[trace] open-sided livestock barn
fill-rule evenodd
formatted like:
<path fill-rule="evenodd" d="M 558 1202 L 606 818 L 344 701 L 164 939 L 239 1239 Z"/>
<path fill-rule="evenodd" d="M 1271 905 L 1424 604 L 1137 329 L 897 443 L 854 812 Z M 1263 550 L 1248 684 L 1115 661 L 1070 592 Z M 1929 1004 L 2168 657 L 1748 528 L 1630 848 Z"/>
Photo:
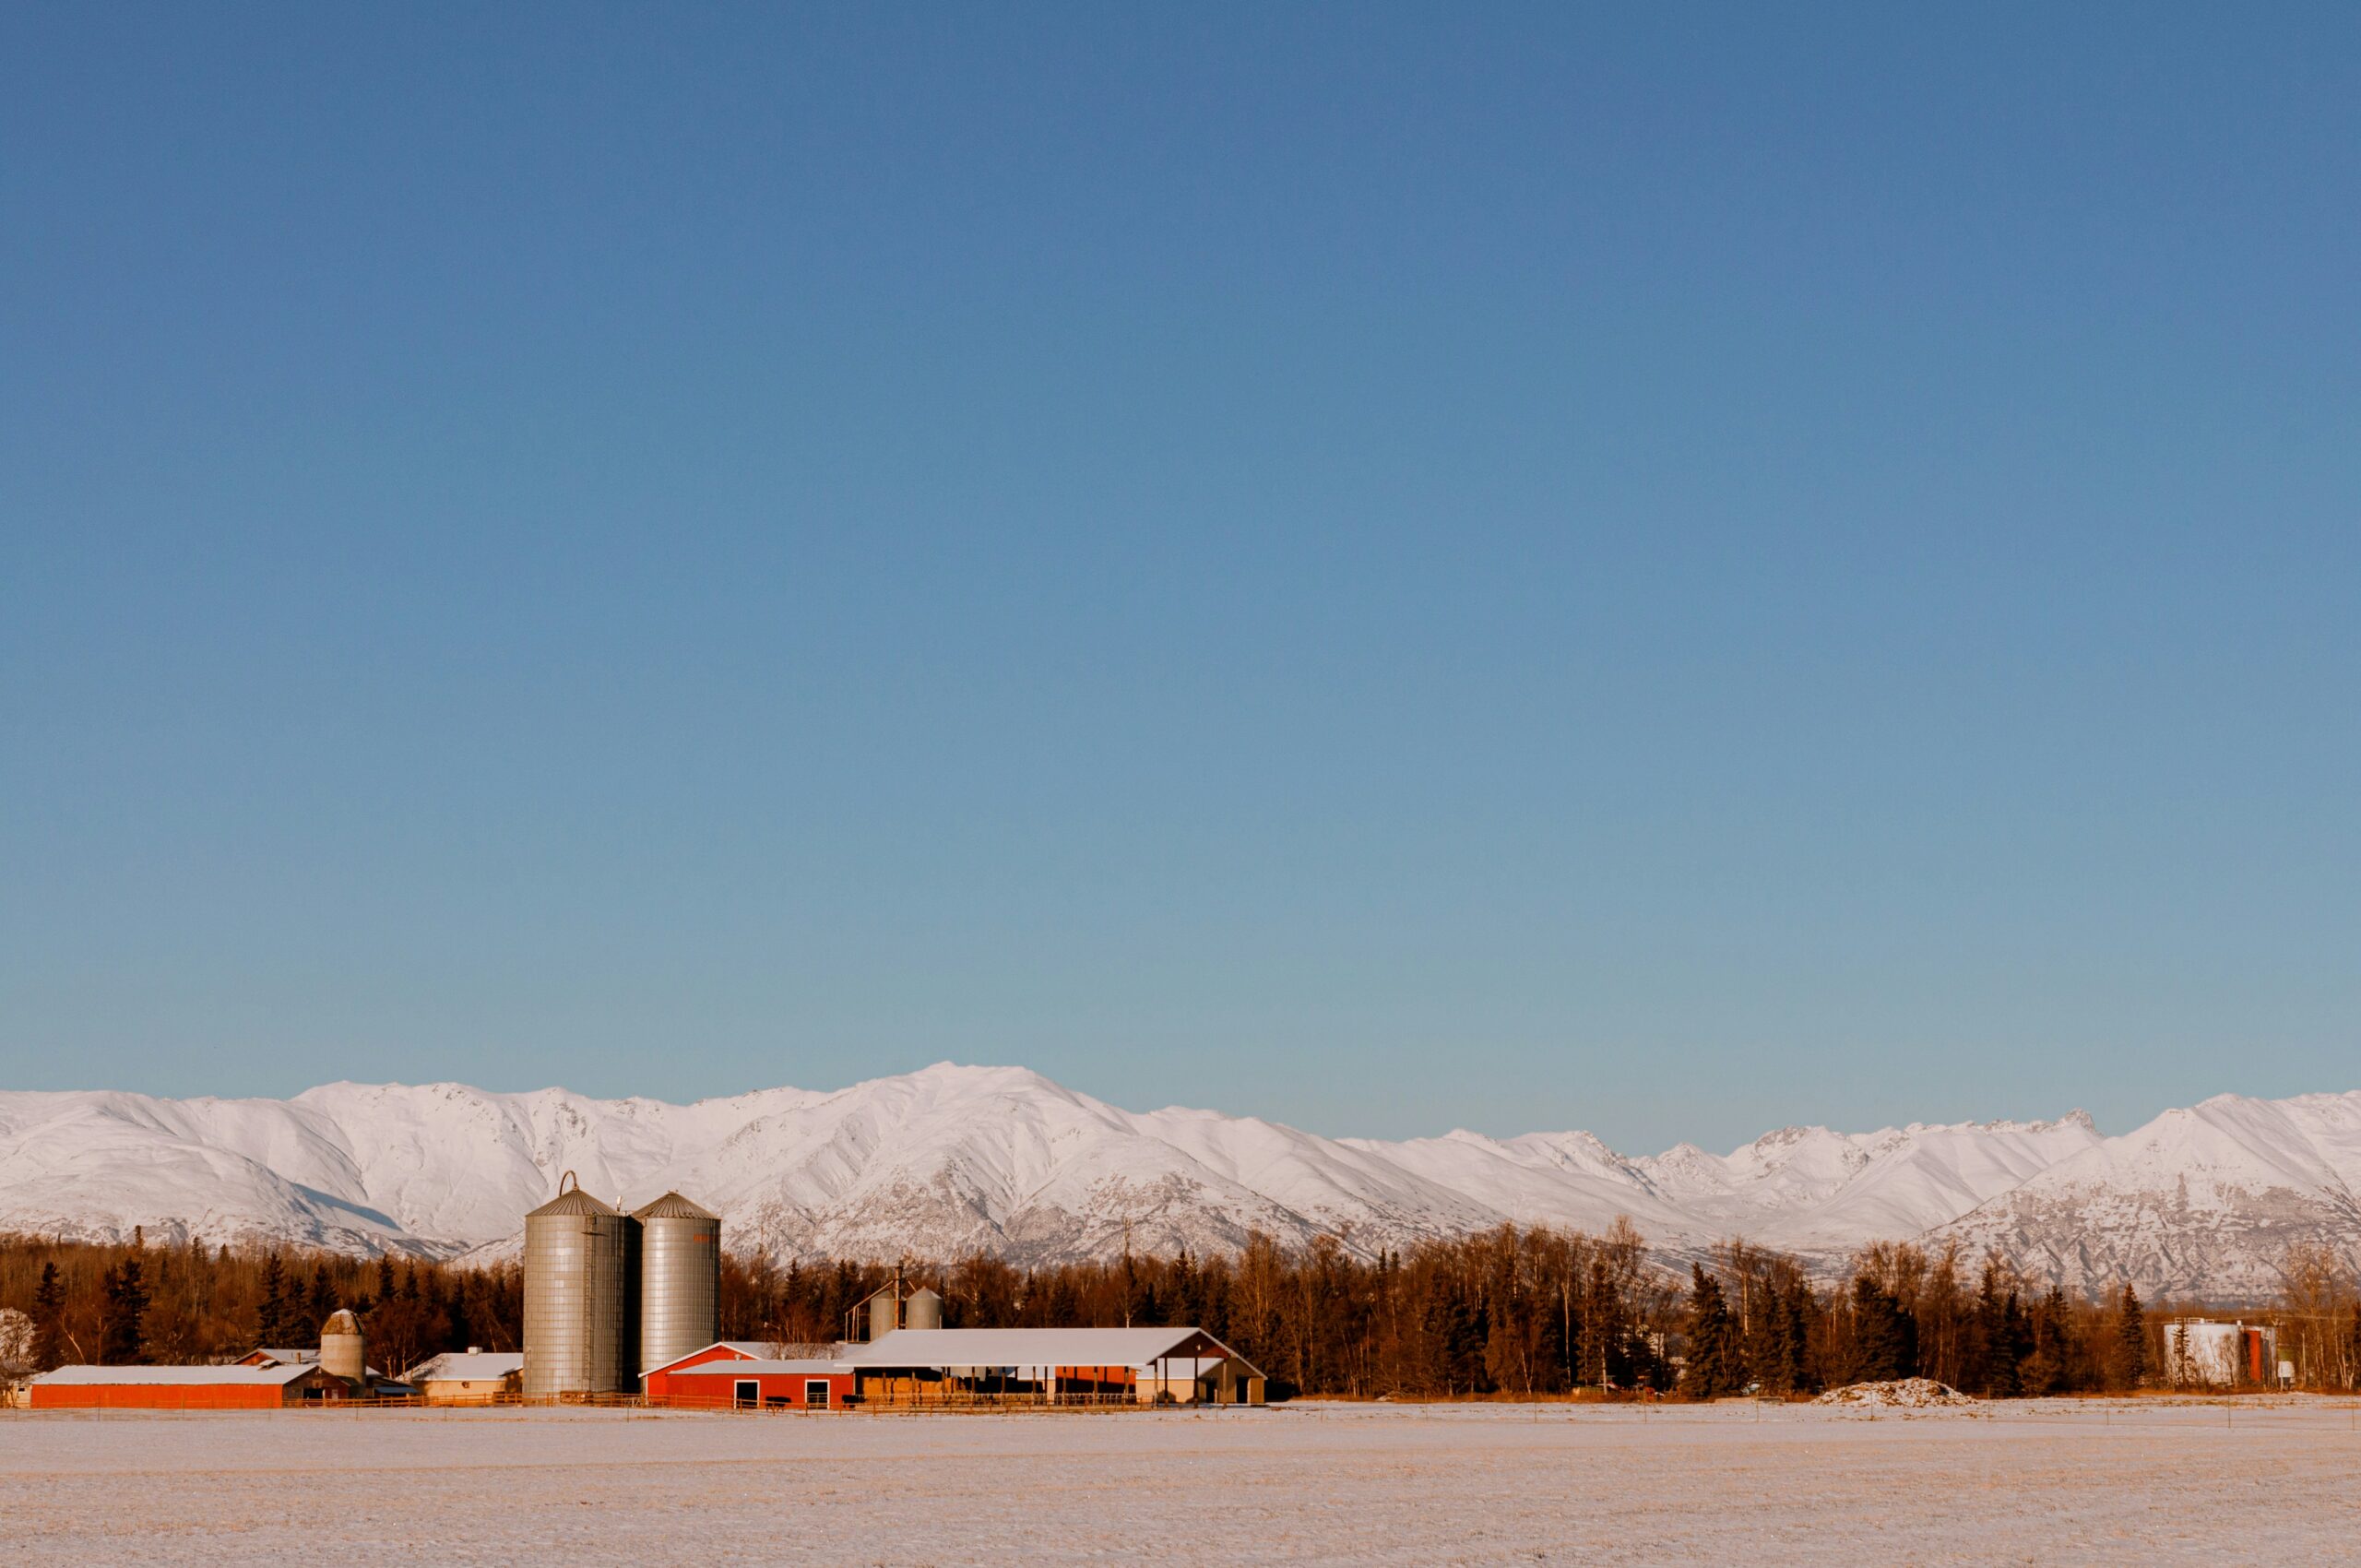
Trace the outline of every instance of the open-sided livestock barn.
<path fill-rule="evenodd" d="M 1183 1325 L 1127 1328 L 906 1329 L 848 1348 L 843 1361 L 856 1373 L 856 1395 L 864 1402 L 919 1401 L 955 1395 L 1028 1395 L 1064 1401 L 1077 1397 L 1158 1402 L 1262 1405 L 1265 1397 L 1264 1373 L 1203 1329 Z"/>

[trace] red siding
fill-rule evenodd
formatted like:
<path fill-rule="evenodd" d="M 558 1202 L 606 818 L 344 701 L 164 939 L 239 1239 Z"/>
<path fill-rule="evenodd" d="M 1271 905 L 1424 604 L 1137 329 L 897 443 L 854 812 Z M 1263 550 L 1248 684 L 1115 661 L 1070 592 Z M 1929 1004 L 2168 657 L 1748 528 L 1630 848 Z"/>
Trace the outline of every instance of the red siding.
<path fill-rule="evenodd" d="M 671 1378 L 688 1369 L 723 1360 L 744 1360 L 753 1359 L 745 1352 L 721 1344 L 694 1353 L 666 1368 L 647 1373 L 643 1380 L 645 1395 L 652 1401 L 662 1402 L 671 1397 Z"/>
<path fill-rule="evenodd" d="M 35 1408 L 129 1408 L 185 1409 L 275 1408 L 303 1400 L 300 1385 L 291 1389 L 275 1385 L 234 1384 L 172 1385 L 127 1384 L 53 1385 L 35 1383 L 30 1389 L 30 1404 Z"/>
<path fill-rule="evenodd" d="M 727 1408 L 736 1404 L 736 1384 L 750 1380 L 759 1384 L 761 1400 L 766 1405 L 777 1400 L 796 1408 L 804 1406 L 807 1382 L 824 1381 L 829 1384 L 829 1405 L 840 1408 L 854 1392 L 851 1372 L 745 1373 L 733 1371 L 724 1362 L 718 1361 L 691 1372 L 677 1371 L 666 1376 L 667 1388 L 660 1394 L 651 1386 L 649 1397 L 675 1407 Z"/>

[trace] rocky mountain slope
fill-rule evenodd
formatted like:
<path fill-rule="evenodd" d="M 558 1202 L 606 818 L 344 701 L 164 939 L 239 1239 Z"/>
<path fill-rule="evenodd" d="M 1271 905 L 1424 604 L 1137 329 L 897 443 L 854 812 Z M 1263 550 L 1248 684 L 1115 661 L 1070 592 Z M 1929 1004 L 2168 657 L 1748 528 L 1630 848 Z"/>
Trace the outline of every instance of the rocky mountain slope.
<path fill-rule="evenodd" d="M 718 1208 L 731 1246 L 787 1256 L 999 1253 L 1022 1261 L 1113 1255 L 1122 1248 L 1231 1250 L 1258 1228 L 1292 1245 L 1332 1232 L 1358 1253 L 1514 1221 L 1601 1229 L 1623 1215 L 1675 1256 L 1739 1234 L 1833 1268 L 1869 1240 L 1918 1239 L 2001 1249 L 2036 1277 L 2096 1289 L 2130 1277 L 2143 1289 L 2236 1301 L 2270 1295 L 2287 1243 L 2319 1240 L 2361 1257 L 2361 1092 L 2270 1102 L 2223 1096 L 2111 1139 L 2078 1112 L 2054 1122 L 1914 1125 L 1863 1134 L 1784 1128 L 1723 1157 L 1684 1144 L 1655 1157 L 1626 1158 L 1583 1132 L 1492 1139 L 1465 1132 L 1404 1142 L 1323 1138 L 1266 1122 L 1202 1111 L 1123 1111 L 1021 1069 L 944 1065 L 829 1092 L 776 1089 L 682 1106 L 646 1099 L 595 1100 L 555 1089 L 501 1095 L 457 1086 L 326 1085 L 287 1100 L 162 1099 L 124 1092 L 0 1093 L 0 1229 L 98 1239 L 148 1236 L 447 1254 L 513 1248 L 523 1217 L 572 1169 L 593 1193 L 634 1204 L 675 1186 Z"/>

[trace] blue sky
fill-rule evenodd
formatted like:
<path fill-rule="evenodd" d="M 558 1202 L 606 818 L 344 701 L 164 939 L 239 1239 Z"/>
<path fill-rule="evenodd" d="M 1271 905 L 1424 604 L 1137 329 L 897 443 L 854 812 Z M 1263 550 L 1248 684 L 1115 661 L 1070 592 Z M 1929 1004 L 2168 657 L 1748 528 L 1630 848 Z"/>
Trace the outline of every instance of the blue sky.
<path fill-rule="evenodd" d="M 2351 7 L 10 7 L 0 40 L 0 1083 L 276 1095 L 339 1076 L 689 1097 L 789 1081 L 821 1087 L 943 1059 L 1021 1063 L 1126 1105 L 1208 1104 L 1342 1134 L 1586 1126 L 1626 1146 L 1736 1142 L 1779 1123 L 2094 1112 L 2111 1129 L 2207 1095 L 2360 1087 L 2361 11 Z"/>

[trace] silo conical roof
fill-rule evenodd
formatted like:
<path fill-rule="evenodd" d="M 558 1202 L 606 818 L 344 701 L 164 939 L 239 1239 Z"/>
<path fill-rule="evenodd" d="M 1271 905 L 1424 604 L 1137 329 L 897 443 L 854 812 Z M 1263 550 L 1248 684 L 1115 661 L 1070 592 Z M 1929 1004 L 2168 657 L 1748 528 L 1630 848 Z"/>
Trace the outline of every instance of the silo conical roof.
<path fill-rule="evenodd" d="M 546 1216 L 617 1216 L 620 1211 L 577 1187 L 562 1193 L 548 1203 L 529 1212 L 526 1218 L 530 1218 Z"/>
<path fill-rule="evenodd" d="M 657 1218 L 682 1218 L 718 1221 L 718 1216 L 675 1191 L 670 1191 L 647 1205 L 634 1211 L 634 1217 L 643 1221 Z"/>
<path fill-rule="evenodd" d="M 350 1309 L 339 1309 L 331 1314 L 322 1326 L 322 1336 L 341 1335 L 358 1336 L 362 1332 L 354 1313 Z"/>

